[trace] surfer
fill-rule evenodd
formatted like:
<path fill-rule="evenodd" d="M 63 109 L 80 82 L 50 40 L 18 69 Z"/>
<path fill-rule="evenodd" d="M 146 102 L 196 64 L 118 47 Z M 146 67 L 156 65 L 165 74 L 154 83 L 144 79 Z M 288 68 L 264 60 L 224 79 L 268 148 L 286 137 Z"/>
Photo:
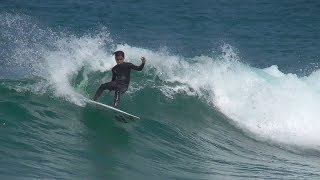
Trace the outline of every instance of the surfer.
<path fill-rule="evenodd" d="M 140 71 L 142 70 L 144 66 L 146 61 L 145 57 L 141 57 L 142 62 L 140 66 L 132 65 L 134 64 L 130 63 L 124 61 L 125 57 L 125 55 L 123 51 L 117 51 L 112 54 L 115 55 L 115 60 L 117 64 L 112 69 L 112 80 L 109 82 L 100 85 L 93 98 L 94 102 L 95 101 L 99 98 L 103 91 L 107 89 L 108 89 L 110 93 L 111 91 L 115 91 L 114 106 L 114 107 L 118 107 L 120 102 L 120 94 L 123 94 L 128 88 L 130 81 L 130 77 L 131 69 L 138 70 L 136 71 Z"/>

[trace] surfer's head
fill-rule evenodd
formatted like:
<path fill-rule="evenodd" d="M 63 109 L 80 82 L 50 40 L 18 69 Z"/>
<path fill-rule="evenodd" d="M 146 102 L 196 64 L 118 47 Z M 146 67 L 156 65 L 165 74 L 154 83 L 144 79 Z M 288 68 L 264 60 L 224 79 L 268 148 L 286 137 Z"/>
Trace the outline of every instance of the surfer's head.
<path fill-rule="evenodd" d="M 124 52 L 122 51 L 117 51 L 113 53 L 115 55 L 115 59 L 117 64 L 122 64 L 124 62 L 125 56 Z"/>

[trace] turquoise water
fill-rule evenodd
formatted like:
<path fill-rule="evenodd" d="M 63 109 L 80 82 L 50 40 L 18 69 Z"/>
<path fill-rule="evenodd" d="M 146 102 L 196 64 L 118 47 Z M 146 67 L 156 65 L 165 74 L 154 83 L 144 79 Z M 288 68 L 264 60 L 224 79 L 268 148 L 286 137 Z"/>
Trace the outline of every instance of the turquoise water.
<path fill-rule="evenodd" d="M 320 76 L 318 68 L 319 56 L 319 3 L 314 1 L 309 2 L 291 1 L 231 1 L 227 2 L 217 1 L 129 1 L 113 2 L 74 0 L 45 2 L 36 0 L 25 2 L 6 0 L 0 6 L 0 178 L 5 179 L 319 179 L 320 160 L 319 114 L 320 87 L 318 83 Z M 115 64 L 112 54 L 115 50 L 123 50 L 126 54 L 126 61 L 139 65 L 141 56 L 145 56 L 148 62 L 142 72 L 132 72 L 130 88 L 122 98 L 120 108 L 142 118 L 139 122 L 126 124 L 116 121 L 113 115 L 85 104 L 84 97 L 92 97 L 99 85 L 112 79 L 110 70 Z M 106 93 L 99 99 L 102 103 L 111 104 L 114 96 Z"/>

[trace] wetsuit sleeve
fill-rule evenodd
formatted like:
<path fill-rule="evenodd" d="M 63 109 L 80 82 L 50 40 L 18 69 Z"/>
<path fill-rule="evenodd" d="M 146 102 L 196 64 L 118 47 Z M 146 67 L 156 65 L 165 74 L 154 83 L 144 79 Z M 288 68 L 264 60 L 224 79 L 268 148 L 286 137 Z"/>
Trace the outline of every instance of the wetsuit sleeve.
<path fill-rule="evenodd" d="M 112 80 L 110 81 L 115 81 L 116 79 L 116 75 L 113 68 L 112 70 Z"/>
<path fill-rule="evenodd" d="M 136 71 L 141 71 L 143 68 L 145 64 L 146 63 L 143 63 L 139 66 L 134 65 L 130 63 L 130 65 L 131 69 L 138 70 Z"/>

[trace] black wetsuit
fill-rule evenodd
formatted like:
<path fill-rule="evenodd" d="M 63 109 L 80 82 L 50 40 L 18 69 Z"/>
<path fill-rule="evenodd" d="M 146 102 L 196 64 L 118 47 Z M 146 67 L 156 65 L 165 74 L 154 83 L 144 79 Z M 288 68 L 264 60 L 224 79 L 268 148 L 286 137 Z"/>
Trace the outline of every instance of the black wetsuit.
<path fill-rule="evenodd" d="M 112 79 L 110 82 L 102 84 L 101 85 L 97 91 L 93 99 L 93 100 L 97 100 L 100 96 L 104 90 L 108 89 L 110 91 L 115 91 L 114 107 L 115 106 L 116 108 L 119 104 L 120 100 L 120 94 L 124 93 L 128 88 L 130 81 L 130 75 L 131 69 L 138 70 L 136 71 L 141 71 L 143 68 L 145 63 L 143 63 L 139 66 L 136 66 L 131 63 L 125 62 L 121 63 L 123 64 L 118 64 L 113 67 L 112 70 Z"/>

